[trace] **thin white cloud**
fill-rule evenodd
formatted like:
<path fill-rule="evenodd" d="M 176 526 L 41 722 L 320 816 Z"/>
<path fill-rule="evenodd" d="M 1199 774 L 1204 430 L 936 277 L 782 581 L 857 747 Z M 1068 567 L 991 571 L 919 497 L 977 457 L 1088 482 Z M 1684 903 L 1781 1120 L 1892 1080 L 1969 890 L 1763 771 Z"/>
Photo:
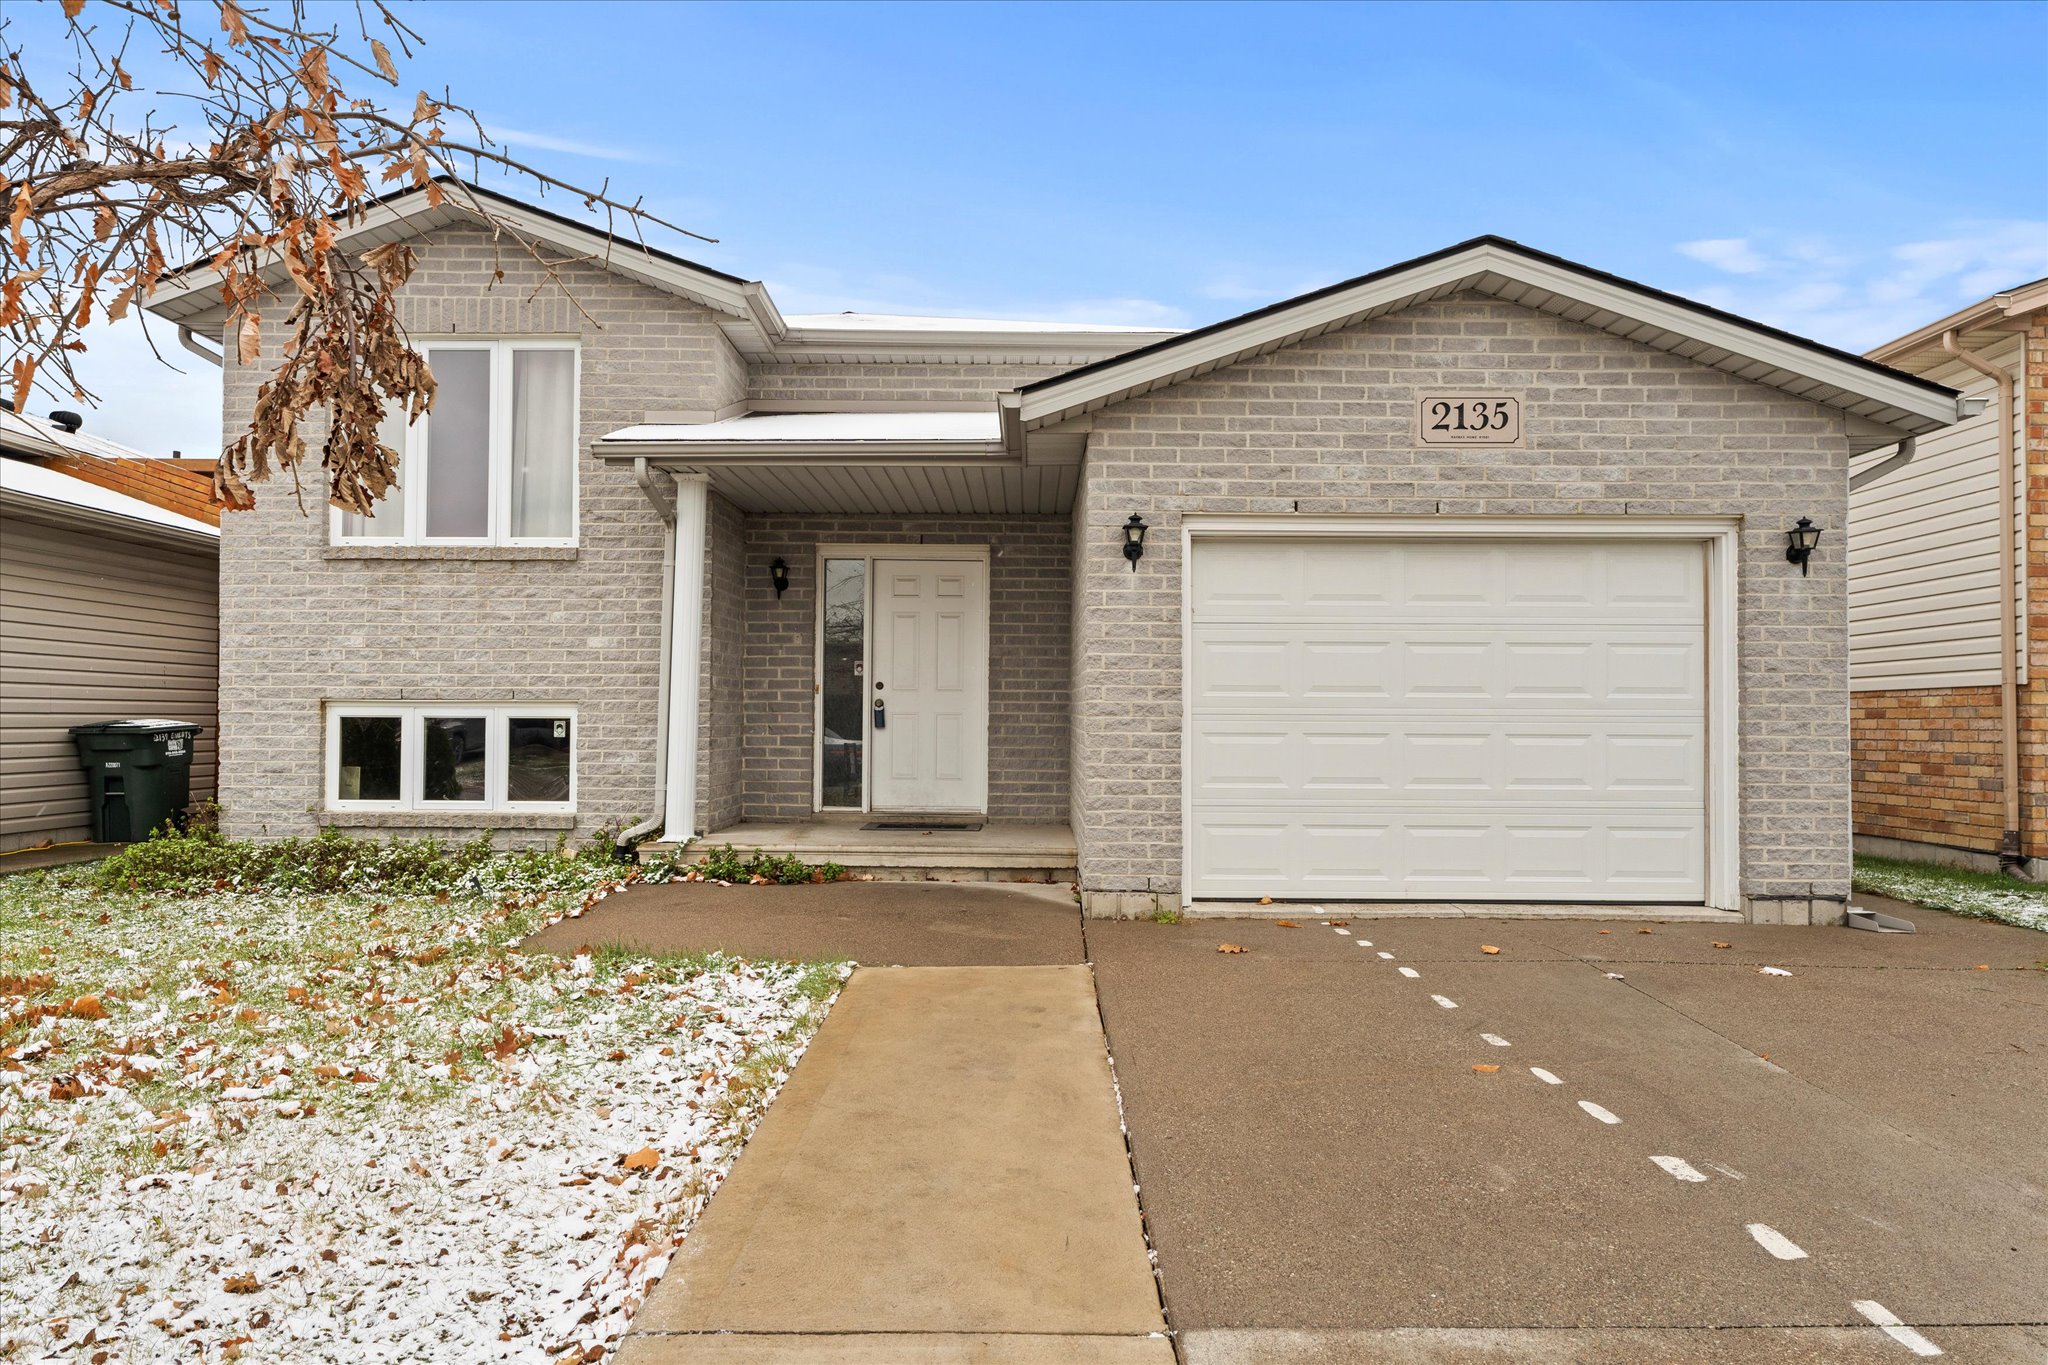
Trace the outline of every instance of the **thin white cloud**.
<path fill-rule="evenodd" d="M 599 160 L 633 163 L 652 163 L 656 158 L 635 149 L 607 144 L 589 142 L 557 135 L 508 127 L 486 121 L 483 126 L 492 140 L 505 146 L 547 151 Z"/>
<path fill-rule="evenodd" d="M 1178 328 L 1189 326 L 1186 311 L 1176 306 L 1147 298 L 1129 296 L 1086 298 L 965 298 L 918 278 L 899 274 L 855 275 L 835 267 L 788 262 L 767 273 L 766 282 L 783 314 L 821 314 L 842 312 L 1064 322 Z"/>
<path fill-rule="evenodd" d="M 2048 222 L 2027 220 L 1956 223 L 1939 235 L 1877 247 L 1856 248 L 1810 236 L 1780 241 L 1766 237 L 1712 239 L 1676 244 L 1676 251 L 1721 273 L 1687 292 L 1698 300 L 1845 348 L 1861 351 L 1908 332 L 2004 288 L 2048 275 Z"/>
<path fill-rule="evenodd" d="M 1744 275 L 1758 273 L 1765 268 L 1765 260 L 1753 249 L 1747 238 L 1714 238 L 1681 243 L 1676 247 L 1682 254 L 1726 272 Z"/>

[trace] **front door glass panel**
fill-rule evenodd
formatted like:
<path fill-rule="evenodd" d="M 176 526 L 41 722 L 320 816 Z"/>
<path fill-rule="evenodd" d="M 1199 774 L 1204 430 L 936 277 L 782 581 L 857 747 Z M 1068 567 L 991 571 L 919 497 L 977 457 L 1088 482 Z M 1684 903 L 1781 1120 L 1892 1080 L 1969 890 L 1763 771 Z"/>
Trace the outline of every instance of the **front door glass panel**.
<path fill-rule="evenodd" d="M 821 805 L 825 808 L 859 808 L 863 805 L 866 687 L 864 673 L 866 626 L 867 561 L 855 558 L 826 560 L 823 634 L 821 768 Z"/>

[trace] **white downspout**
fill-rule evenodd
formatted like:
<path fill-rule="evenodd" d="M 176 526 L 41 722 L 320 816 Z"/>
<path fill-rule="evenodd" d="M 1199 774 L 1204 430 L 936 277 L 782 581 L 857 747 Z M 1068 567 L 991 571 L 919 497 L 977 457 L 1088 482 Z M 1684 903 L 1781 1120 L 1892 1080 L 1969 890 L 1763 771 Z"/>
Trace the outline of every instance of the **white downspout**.
<path fill-rule="evenodd" d="M 664 524 L 661 582 L 662 599 L 658 669 L 655 814 L 619 832 L 615 845 L 623 851 L 631 849 L 636 842 L 665 825 L 670 709 L 670 687 L 676 542 L 675 506 L 662 495 L 646 457 L 634 459 L 634 477 L 639 487 Z"/>
<path fill-rule="evenodd" d="M 708 506 L 708 480 L 701 474 L 677 475 L 669 700 L 666 799 L 666 842 L 681 844 L 693 838 L 697 802 L 700 672 Z"/>
<path fill-rule="evenodd" d="M 1944 353 L 1995 381 L 1996 390 L 1999 474 L 1999 595 L 2001 675 L 2000 688 L 2002 780 L 2004 803 L 2004 825 L 1999 854 L 2002 863 L 2013 864 L 2023 860 L 2018 708 L 2018 644 L 2014 634 L 2018 606 L 2015 582 L 2017 567 L 2015 545 L 2018 492 L 2015 487 L 2016 443 L 2014 429 L 2015 379 L 2010 372 L 1960 347 L 1955 329 L 1945 331 L 1940 342 Z"/>

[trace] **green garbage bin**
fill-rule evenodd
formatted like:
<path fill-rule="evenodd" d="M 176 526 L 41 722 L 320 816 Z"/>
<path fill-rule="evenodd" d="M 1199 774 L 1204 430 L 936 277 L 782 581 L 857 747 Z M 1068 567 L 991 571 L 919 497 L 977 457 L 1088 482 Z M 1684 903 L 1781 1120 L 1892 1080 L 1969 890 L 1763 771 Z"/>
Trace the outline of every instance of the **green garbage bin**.
<path fill-rule="evenodd" d="M 190 722 L 154 719 L 105 721 L 70 728 L 88 781 L 95 841 L 126 843 L 146 838 L 155 829 L 182 822 L 190 797 L 190 769 L 194 739 L 203 728 Z"/>

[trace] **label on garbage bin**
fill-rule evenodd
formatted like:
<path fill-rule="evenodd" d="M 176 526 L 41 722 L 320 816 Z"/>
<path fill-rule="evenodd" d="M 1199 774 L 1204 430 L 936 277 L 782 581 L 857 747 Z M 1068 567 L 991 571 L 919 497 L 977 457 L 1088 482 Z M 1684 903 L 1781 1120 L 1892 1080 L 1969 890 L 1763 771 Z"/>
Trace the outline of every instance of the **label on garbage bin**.
<path fill-rule="evenodd" d="M 183 755 L 186 751 L 187 737 L 182 734 L 175 734 L 167 737 L 165 752 L 167 756 L 176 756 Z"/>

